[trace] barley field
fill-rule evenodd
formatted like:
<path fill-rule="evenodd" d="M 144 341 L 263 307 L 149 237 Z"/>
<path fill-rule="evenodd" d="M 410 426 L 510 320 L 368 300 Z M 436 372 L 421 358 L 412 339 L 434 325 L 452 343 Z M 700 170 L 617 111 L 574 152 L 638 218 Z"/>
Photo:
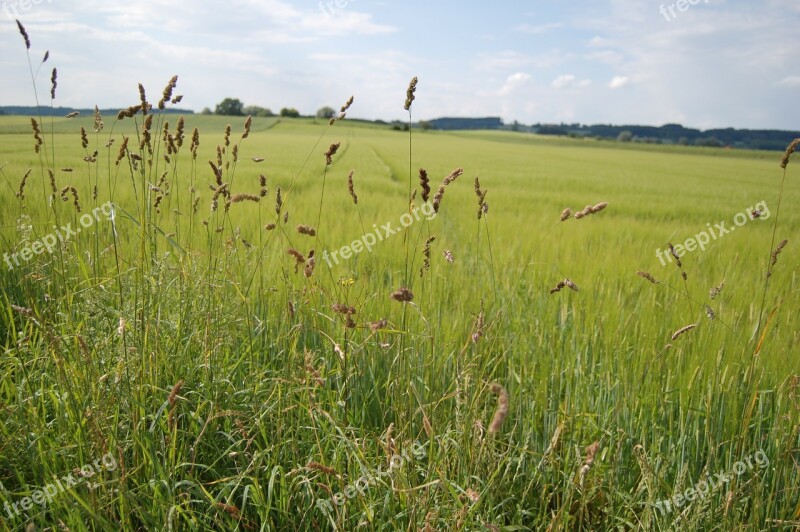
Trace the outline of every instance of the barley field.
<path fill-rule="evenodd" d="M 173 85 L 147 88 L 124 116 L 0 117 L 0 178 L 3 300 L 0 321 L 0 524 L 7 530 L 790 530 L 800 525 L 800 362 L 798 165 L 789 153 L 632 145 L 504 132 L 401 131 L 347 120 L 180 116 L 158 111 L 172 96 Z"/>

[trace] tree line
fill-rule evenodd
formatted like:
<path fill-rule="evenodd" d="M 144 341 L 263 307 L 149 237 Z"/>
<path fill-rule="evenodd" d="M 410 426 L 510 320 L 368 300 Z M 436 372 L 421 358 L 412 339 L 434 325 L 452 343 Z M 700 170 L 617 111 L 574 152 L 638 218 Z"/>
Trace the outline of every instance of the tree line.
<path fill-rule="evenodd" d="M 208 115 L 213 114 L 227 116 L 242 116 L 271 117 L 276 116 L 293 118 L 297 118 L 302 116 L 300 112 L 295 108 L 284 107 L 276 114 L 271 109 L 253 105 L 245 106 L 241 100 L 234 98 L 225 98 L 215 106 L 213 113 L 209 107 L 205 107 L 200 113 Z M 315 116 L 322 119 L 329 119 L 335 116 L 336 112 L 332 107 L 324 106 L 318 110 Z"/>

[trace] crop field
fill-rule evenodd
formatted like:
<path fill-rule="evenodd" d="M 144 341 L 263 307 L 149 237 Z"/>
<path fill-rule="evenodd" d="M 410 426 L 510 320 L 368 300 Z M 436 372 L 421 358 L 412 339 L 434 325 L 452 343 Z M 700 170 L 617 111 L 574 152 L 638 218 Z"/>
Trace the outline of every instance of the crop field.
<path fill-rule="evenodd" d="M 686 147 L 652 147 L 501 132 L 397 131 L 360 122 L 161 114 L 152 95 L 147 115 L 61 118 L 0 118 L 0 275 L 3 291 L 0 333 L 0 521 L 3 529 L 68 530 L 790 530 L 800 522 L 800 252 L 800 172 L 794 158 L 782 169 L 783 153 Z"/>

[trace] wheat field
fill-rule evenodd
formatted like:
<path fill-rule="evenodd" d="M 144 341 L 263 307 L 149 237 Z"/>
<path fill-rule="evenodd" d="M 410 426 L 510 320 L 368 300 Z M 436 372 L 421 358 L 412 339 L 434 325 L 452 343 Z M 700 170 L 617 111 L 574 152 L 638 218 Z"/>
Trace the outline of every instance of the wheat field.
<path fill-rule="evenodd" d="M 6 530 L 610 530 L 791 530 L 800 524 L 798 477 L 800 411 L 798 234 L 798 166 L 781 153 L 680 147 L 625 146 L 596 140 L 555 139 L 510 132 L 395 131 L 378 125 L 342 120 L 184 116 L 159 112 L 173 98 L 171 81 L 160 95 L 150 87 L 122 116 L 0 117 L 0 150 L 3 310 L 0 322 L 0 522 Z M 711 234 L 703 250 L 687 241 Z"/>

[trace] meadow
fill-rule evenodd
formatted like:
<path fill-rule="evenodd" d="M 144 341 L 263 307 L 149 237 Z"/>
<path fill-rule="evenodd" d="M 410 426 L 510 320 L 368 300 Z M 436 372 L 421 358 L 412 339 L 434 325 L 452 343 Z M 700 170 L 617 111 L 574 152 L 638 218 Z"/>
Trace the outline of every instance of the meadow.
<path fill-rule="evenodd" d="M 795 529 L 800 523 L 800 366 L 798 165 L 793 158 L 781 169 L 782 153 L 699 148 L 641 146 L 503 132 L 393 131 L 384 127 L 342 120 L 185 116 L 160 114 L 154 88 L 137 101 L 134 84 L 129 117 L 36 118 L 37 140 L 29 117 L 0 117 L 0 178 L 3 304 L 0 320 L 0 521 L 4 529 L 137 530 L 735 530 Z M 733 230 L 663 265 L 657 254 L 723 222 Z M 414 218 L 408 213 L 436 203 L 439 212 Z M 369 252 L 359 243 L 369 232 L 381 236 Z M 345 247 L 351 255 L 334 263 L 323 258 Z"/>

